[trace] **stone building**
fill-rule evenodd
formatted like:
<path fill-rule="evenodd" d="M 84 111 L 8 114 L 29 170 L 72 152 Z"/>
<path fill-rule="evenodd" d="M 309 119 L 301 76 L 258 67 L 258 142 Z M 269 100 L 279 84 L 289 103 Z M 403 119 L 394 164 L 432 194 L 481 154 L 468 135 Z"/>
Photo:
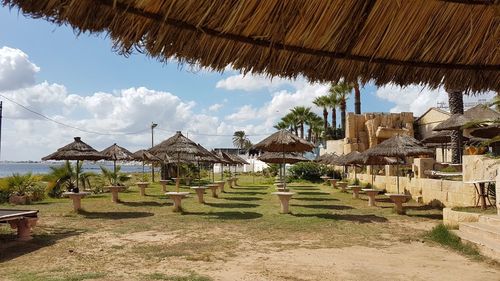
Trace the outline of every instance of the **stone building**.
<path fill-rule="evenodd" d="M 346 129 L 343 149 L 346 154 L 352 151 L 359 151 L 361 152 L 378 144 L 383 141 L 390 138 L 395 135 L 402 134 L 412 136 L 414 136 L 413 124 L 414 120 L 413 113 L 409 112 L 403 112 L 399 113 L 370 113 L 360 114 L 348 113 L 346 120 Z"/>
<path fill-rule="evenodd" d="M 435 133 L 432 129 L 442 122 L 448 119 L 451 115 L 450 113 L 441 109 L 433 107 L 428 109 L 428 110 L 415 120 L 415 130 L 416 138 L 421 140 L 430 136 Z"/>

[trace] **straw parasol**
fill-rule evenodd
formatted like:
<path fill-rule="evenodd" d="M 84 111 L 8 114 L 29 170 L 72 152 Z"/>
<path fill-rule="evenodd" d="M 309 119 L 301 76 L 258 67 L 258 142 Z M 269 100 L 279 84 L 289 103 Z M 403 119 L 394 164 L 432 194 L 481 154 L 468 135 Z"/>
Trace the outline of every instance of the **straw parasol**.
<path fill-rule="evenodd" d="M 463 126 L 472 121 L 474 120 L 462 114 L 454 114 L 450 116 L 450 117 L 433 128 L 433 131 L 437 131 L 456 130 L 461 130 Z"/>
<path fill-rule="evenodd" d="M 153 162 L 170 162 L 170 158 L 169 157 L 162 159 L 158 157 L 157 157 L 146 150 L 142 149 L 137 151 L 132 154 L 133 159 L 138 161 L 142 161 L 142 174 L 144 179 L 145 169 L 145 163 L 146 161 Z"/>
<path fill-rule="evenodd" d="M 89 145 L 83 142 L 80 137 L 75 137 L 73 142 L 65 146 L 60 148 L 55 152 L 49 155 L 42 158 L 42 160 L 76 160 L 76 188 L 72 191 L 79 192 L 79 172 L 78 168 L 79 164 L 79 161 L 88 160 L 96 161 L 107 158 L 102 154 L 93 148 Z"/>
<path fill-rule="evenodd" d="M 107 148 L 101 151 L 101 155 L 102 153 L 106 158 L 106 160 L 112 160 L 113 162 L 113 170 L 116 175 L 116 161 L 125 161 L 134 160 L 132 153 L 128 150 L 114 143 L 114 144 Z M 116 180 L 115 178 L 115 183 L 113 184 L 116 184 Z"/>
<path fill-rule="evenodd" d="M 355 160 L 359 158 L 360 152 L 356 151 L 352 151 L 348 153 L 343 155 L 338 156 L 338 157 L 331 160 L 330 163 L 331 164 L 344 167 L 344 172 L 346 172 L 346 170 L 347 166 L 352 165 L 354 165 Z M 354 169 L 355 174 L 355 178 L 357 178 L 356 173 L 356 169 Z"/>
<path fill-rule="evenodd" d="M 314 161 L 318 163 L 325 164 L 331 164 L 330 162 L 334 159 L 338 157 L 338 155 L 334 153 L 325 153 L 325 154 L 318 156 Z"/>
<path fill-rule="evenodd" d="M 281 130 L 275 133 L 274 133 L 258 143 L 253 146 L 254 149 L 259 149 L 263 151 L 272 152 L 278 152 L 282 153 L 282 163 L 284 172 L 283 175 L 285 174 L 285 158 L 286 152 L 304 152 L 312 150 L 315 146 L 311 143 L 303 139 L 296 136 L 287 130 Z M 284 180 L 281 177 L 280 180 Z"/>
<path fill-rule="evenodd" d="M 137 50 L 166 63 L 172 56 L 182 62 L 222 71 L 229 66 L 242 72 L 264 73 L 271 76 L 290 77 L 305 76 L 311 81 L 328 81 L 365 82 L 372 81 L 378 86 L 392 82 L 399 85 L 407 85 L 424 83 L 434 88 L 444 85 L 448 88 L 462 88 L 477 92 L 489 90 L 500 90 L 500 59 L 498 45 L 498 0 L 450 0 L 432 1 L 426 0 L 398 1 L 318 0 L 272 0 L 260 1 L 208 0 L 186 1 L 162 0 L 152 1 L 129 0 L 2 0 L 3 6 L 19 8 L 25 16 L 46 19 L 57 24 L 70 26 L 79 34 L 83 32 L 108 34 L 112 39 L 119 54 L 127 55 Z"/>
<path fill-rule="evenodd" d="M 484 138 L 489 139 L 500 136 L 500 124 L 494 124 L 496 125 L 491 125 L 479 128 L 477 128 L 470 132 L 470 135 L 474 137 Z"/>
<path fill-rule="evenodd" d="M 307 162 L 310 160 L 297 153 L 286 153 L 283 160 L 283 155 L 282 153 L 274 152 L 265 152 L 257 158 L 259 160 L 268 163 L 272 163 L 279 164 L 284 162 L 289 164 L 293 164 L 299 162 Z"/>
<path fill-rule="evenodd" d="M 154 146 L 147 151 L 156 156 L 163 155 L 171 155 L 176 158 L 177 170 L 177 177 L 180 178 L 180 169 L 181 157 L 192 156 L 200 156 L 204 155 L 204 153 L 195 142 L 182 135 L 181 131 L 177 131 L 175 135 Z M 176 189 L 179 193 L 179 185 L 177 180 L 176 182 Z"/>
<path fill-rule="evenodd" d="M 383 159 L 380 157 L 392 157 L 396 158 L 397 172 L 397 188 L 399 194 L 399 159 L 402 163 L 406 163 L 406 157 L 433 156 L 434 152 L 426 147 L 419 141 L 412 137 L 405 135 L 396 135 L 369 149 L 363 152 L 363 157 L 379 157 L 379 159 Z"/>

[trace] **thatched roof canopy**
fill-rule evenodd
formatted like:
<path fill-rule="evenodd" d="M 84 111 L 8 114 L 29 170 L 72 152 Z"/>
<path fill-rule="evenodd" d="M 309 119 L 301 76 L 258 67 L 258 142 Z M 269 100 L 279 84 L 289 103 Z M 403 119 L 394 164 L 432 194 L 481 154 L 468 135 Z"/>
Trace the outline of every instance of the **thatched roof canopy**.
<path fill-rule="evenodd" d="M 500 136 L 500 124 L 495 124 L 497 125 L 491 125 L 480 128 L 474 129 L 474 130 L 470 132 L 470 135 L 476 137 L 489 139 Z"/>
<path fill-rule="evenodd" d="M 167 162 L 169 162 L 169 158 L 165 159 L 160 158 L 150 153 L 146 150 L 143 150 L 145 149 L 134 152 L 132 155 L 133 159 L 139 161 L 143 161 L 158 162 L 162 161 Z"/>
<path fill-rule="evenodd" d="M 301 138 L 296 136 L 287 130 L 281 130 L 275 133 L 274 133 L 252 147 L 263 151 L 274 152 L 303 152 L 312 150 L 315 146 L 311 143 Z"/>
<path fill-rule="evenodd" d="M 460 130 L 462 127 L 468 123 L 473 121 L 473 120 L 466 116 L 461 114 L 454 114 L 450 116 L 450 117 L 433 128 L 433 131 L 454 130 Z"/>
<path fill-rule="evenodd" d="M 475 121 L 493 120 L 500 119 L 500 113 L 487 106 L 483 104 L 479 104 L 473 107 L 472 107 L 464 112 L 464 116 Z"/>
<path fill-rule="evenodd" d="M 177 131 L 175 135 L 149 149 L 148 152 L 158 157 L 164 158 L 160 156 L 167 155 L 176 158 L 178 154 L 181 156 L 186 155 L 200 155 L 200 156 L 204 154 L 197 144 L 183 135 L 180 131 Z"/>
<path fill-rule="evenodd" d="M 430 136 L 427 137 L 422 140 L 422 143 L 431 144 L 429 143 L 438 144 L 450 143 L 451 141 L 451 131 L 445 130 L 441 131 L 439 131 L 434 133 Z"/>
<path fill-rule="evenodd" d="M 318 163 L 325 164 L 330 164 L 331 161 L 336 158 L 339 157 L 337 154 L 333 153 L 325 153 L 325 154 L 318 156 L 314 161 Z"/>
<path fill-rule="evenodd" d="M 107 158 L 102 154 L 87 144 L 82 141 L 80 137 L 75 137 L 73 142 L 59 149 L 54 153 L 42 158 L 42 160 L 95 160 L 93 161 L 100 160 Z"/>
<path fill-rule="evenodd" d="M 299 162 L 307 162 L 310 160 L 297 153 L 285 153 L 283 156 L 283 153 L 277 152 L 266 152 L 264 153 L 258 157 L 258 160 L 268 163 L 274 163 L 278 164 L 285 163 L 291 164 Z"/>
<path fill-rule="evenodd" d="M 402 159 L 408 157 L 429 156 L 433 156 L 434 152 L 426 147 L 419 141 L 412 137 L 404 135 L 398 135 L 388 139 L 377 145 L 363 152 L 364 155 L 370 157 L 396 157 Z"/>
<path fill-rule="evenodd" d="M 105 33 L 112 39 L 118 52 L 127 55 L 137 49 L 164 62 L 173 57 L 182 63 L 195 64 L 221 71 L 229 66 L 245 72 L 264 73 L 272 76 L 295 77 L 302 75 L 313 81 L 337 81 L 342 78 L 349 82 L 360 80 L 364 83 L 373 80 L 378 85 L 393 82 L 400 85 L 423 83 L 436 87 L 443 85 L 452 89 L 468 89 L 472 91 L 500 90 L 500 58 L 498 44 L 500 29 L 498 22 L 499 0 L 462 1 L 458 0 L 368 1 L 348 0 L 272 0 L 260 1 L 230 0 L 208 0 L 186 1 L 162 0 L 3 0 L 2 5 L 14 8 L 19 8 L 24 15 L 35 18 L 44 18 L 57 24 L 69 24 L 78 32 Z"/>
<path fill-rule="evenodd" d="M 134 160 L 132 153 L 128 150 L 120 146 L 119 147 L 116 143 L 100 152 L 107 158 L 105 159 L 110 160 L 117 161 L 130 160 Z"/>
<path fill-rule="evenodd" d="M 250 164 L 244 159 L 238 155 L 229 153 L 226 154 L 235 162 L 237 162 L 237 164 L 246 165 Z"/>
<path fill-rule="evenodd" d="M 353 161 L 358 158 L 361 153 L 357 151 L 352 151 L 347 154 L 341 155 L 332 161 L 331 164 L 337 165 L 340 166 L 345 166 L 349 165 L 354 164 Z"/>
<path fill-rule="evenodd" d="M 197 143 L 198 147 L 203 154 L 196 157 L 196 161 L 208 163 L 218 163 L 221 161 L 216 155 L 205 148 L 199 144 L 198 145 Z"/>

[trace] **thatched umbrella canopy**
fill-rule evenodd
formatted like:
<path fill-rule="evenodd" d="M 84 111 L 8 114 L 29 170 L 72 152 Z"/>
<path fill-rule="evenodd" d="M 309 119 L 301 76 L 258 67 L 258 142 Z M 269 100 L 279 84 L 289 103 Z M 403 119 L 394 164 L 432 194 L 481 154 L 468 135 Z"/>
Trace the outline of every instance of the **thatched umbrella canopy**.
<path fill-rule="evenodd" d="M 423 141 L 420 142 L 427 144 L 446 144 L 451 142 L 451 131 L 445 130 L 441 131 L 436 132 L 429 136 L 421 140 Z"/>
<path fill-rule="evenodd" d="M 500 124 L 494 124 L 496 125 L 491 125 L 479 128 L 477 128 L 470 132 L 470 135 L 474 137 L 484 138 L 489 139 L 500 136 Z"/>
<path fill-rule="evenodd" d="M 281 130 L 275 133 L 274 133 L 258 143 L 254 145 L 254 148 L 269 152 L 304 152 L 312 150 L 315 146 L 311 143 L 293 134 L 287 130 Z"/>
<path fill-rule="evenodd" d="M 59 149 L 55 152 L 49 155 L 42 158 L 42 160 L 77 160 L 76 175 L 76 188 L 73 192 L 79 192 L 79 170 L 78 172 L 79 161 L 88 160 L 96 161 L 101 160 L 106 158 L 104 155 L 93 148 L 89 145 L 83 142 L 80 137 L 75 137 L 73 142 Z"/>
<path fill-rule="evenodd" d="M 330 162 L 334 159 L 340 156 L 336 155 L 338 154 L 332 153 L 326 153 L 322 155 L 317 157 L 314 161 L 318 163 L 325 164 L 331 164 Z"/>
<path fill-rule="evenodd" d="M 164 158 L 160 158 L 152 154 L 146 150 L 142 149 L 137 151 L 132 154 L 133 159 L 138 161 L 142 161 L 142 174 L 144 178 L 145 170 L 145 163 L 146 161 L 153 162 L 166 162 L 166 163 L 170 162 L 170 158 L 168 157 Z"/>
<path fill-rule="evenodd" d="M 464 116 L 469 118 L 475 121 L 480 121 L 491 120 L 500 119 L 500 113 L 483 104 L 479 104 L 465 111 L 464 112 Z"/>
<path fill-rule="evenodd" d="M 107 148 L 101 151 L 101 152 L 106 158 L 106 160 L 112 160 L 113 162 L 113 170 L 116 175 L 116 161 L 127 161 L 134 160 L 132 153 L 128 150 L 114 143 L 114 144 Z"/>
<path fill-rule="evenodd" d="M 194 156 L 201 156 L 205 154 L 199 147 L 196 143 L 186 137 L 178 130 L 175 135 L 154 146 L 147 151 L 156 156 L 167 155 L 172 155 L 176 159 L 177 167 L 177 178 L 180 174 L 180 169 L 181 157 Z M 176 184 L 176 189 L 179 193 L 179 186 L 180 185 Z"/>
<path fill-rule="evenodd" d="M 258 149 L 269 152 L 278 152 L 282 153 L 283 177 L 285 174 L 285 156 L 286 152 L 303 152 L 312 150 L 315 146 L 311 143 L 293 134 L 287 130 L 281 130 L 275 133 L 274 133 L 263 140 L 256 144 L 255 144 L 253 148 Z M 281 176 L 279 180 L 284 180 Z"/>
<path fill-rule="evenodd" d="M 163 62 L 175 57 L 182 63 L 194 64 L 222 71 L 228 66 L 245 72 L 264 73 L 272 76 L 289 77 L 305 76 L 312 81 L 337 81 L 344 78 L 347 82 L 363 82 L 373 81 L 377 86 L 392 82 L 399 85 L 405 85 L 425 83 L 434 88 L 443 85 L 449 88 L 467 89 L 476 92 L 488 90 L 500 90 L 500 58 L 498 46 L 498 0 L 449 0 L 433 1 L 425 0 L 403 1 L 311 0 L 268 0 L 264 1 L 204 0 L 190 1 L 156 0 L 2 0 L 4 6 L 19 8 L 24 15 L 35 18 L 44 18 L 57 24 L 72 26 L 76 32 L 106 33 L 112 39 L 119 53 L 127 55 L 138 49 Z"/>
<path fill-rule="evenodd" d="M 401 160 L 404 164 L 406 157 L 433 156 L 434 152 L 426 147 L 419 141 L 412 137 L 405 135 L 398 135 L 386 140 L 379 144 L 363 152 L 365 157 L 393 157 L 400 161 Z M 398 194 L 399 192 L 399 170 L 397 173 L 397 182 Z M 399 166 L 399 161 L 395 164 Z"/>
<path fill-rule="evenodd" d="M 456 130 L 461 130 L 462 127 L 473 120 L 470 118 L 462 114 L 454 114 L 450 116 L 450 117 L 433 128 L 433 131 L 437 131 Z"/>
<path fill-rule="evenodd" d="M 284 159 L 282 153 L 274 152 L 265 152 L 257 158 L 259 160 L 267 163 L 271 163 L 280 164 L 284 162 L 289 164 L 293 164 L 299 162 L 306 162 L 310 161 L 310 160 L 297 153 L 286 153 Z"/>

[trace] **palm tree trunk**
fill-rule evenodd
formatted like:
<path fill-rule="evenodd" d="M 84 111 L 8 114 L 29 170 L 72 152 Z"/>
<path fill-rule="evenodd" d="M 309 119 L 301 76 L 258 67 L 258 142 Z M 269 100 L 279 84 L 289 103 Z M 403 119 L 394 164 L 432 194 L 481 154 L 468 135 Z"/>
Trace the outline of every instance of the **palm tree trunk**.
<path fill-rule="evenodd" d="M 461 163 L 462 149 L 462 130 L 457 130 L 452 132 L 451 137 L 452 162 L 452 163 L 457 164 Z M 453 90 L 454 91 L 448 91 L 449 107 L 451 114 L 463 114 L 464 112 L 463 96 L 462 92 Z"/>
<path fill-rule="evenodd" d="M 328 110 L 325 108 L 323 108 L 323 112 L 324 126 L 324 131 L 326 132 L 328 128 Z"/>
<path fill-rule="evenodd" d="M 355 83 L 354 86 L 354 96 L 355 114 L 361 114 L 361 100 L 360 91 L 358 83 Z"/>
<path fill-rule="evenodd" d="M 304 139 L 304 124 L 302 121 L 300 124 L 300 137 Z"/>
<path fill-rule="evenodd" d="M 344 100 L 342 100 L 340 105 L 341 113 L 341 121 L 342 137 L 345 137 L 346 118 L 346 101 Z"/>
<path fill-rule="evenodd" d="M 335 131 L 336 127 L 336 108 L 334 107 L 330 110 L 332 110 L 332 117 L 331 115 L 332 122 L 331 126 Z"/>

